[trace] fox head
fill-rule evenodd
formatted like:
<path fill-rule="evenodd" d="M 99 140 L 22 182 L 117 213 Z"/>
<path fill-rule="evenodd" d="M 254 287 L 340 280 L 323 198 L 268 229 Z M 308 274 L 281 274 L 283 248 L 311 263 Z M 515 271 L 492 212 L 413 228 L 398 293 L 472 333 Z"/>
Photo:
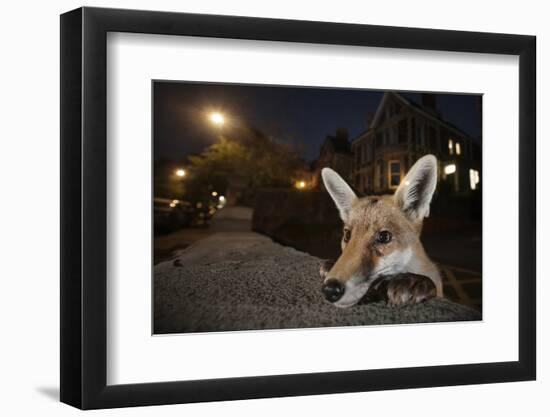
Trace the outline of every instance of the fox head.
<path fill-rule="evenodd" d="M 342 254 L 326 275 L 323 285 L 323 292 L 328 301 L 339 307 L 350 307 L 361 300 L 374 280 L 379 277 L 407 272 L 428 276 L 434 281 L 438 294 L 442 293 L 439 271 L 426 255 L 419 239 L 423 220 L 429 213 L 430 203 L 437 184 L 437 159 L 432 155 L 426 155 L 418 160 L 404 178 L 393 196 L 373 196 L 358 198 L 348 184 L 333 169 L 325 168 L 321 171 L 325 186 L 335 203 L 344 224 L 341 244 Z"/>

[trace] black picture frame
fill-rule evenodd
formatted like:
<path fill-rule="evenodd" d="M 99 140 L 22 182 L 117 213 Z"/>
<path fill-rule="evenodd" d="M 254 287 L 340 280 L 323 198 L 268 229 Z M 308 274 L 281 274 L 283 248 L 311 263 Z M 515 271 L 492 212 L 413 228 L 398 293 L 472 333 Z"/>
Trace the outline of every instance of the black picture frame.
<path fill-rule="evenodd" d="M 536 130 L 536 38 L 532 36 L 272 19 L 96 8 L 84 7 L 61 15 L 61 353 L 61 401 L 79 408 L 88 409 L 334 393 L 532 380 L 536 378 Z M 519 293 L 519 361 L 506 362 L 266 376 L 119 385 L 106 385 L 107 348 L 106 221 L 107 159 L 106 126 L 106 41 L 108 32 L 121 32 L 277 41 L 514 55 L 519 56 Z"/>

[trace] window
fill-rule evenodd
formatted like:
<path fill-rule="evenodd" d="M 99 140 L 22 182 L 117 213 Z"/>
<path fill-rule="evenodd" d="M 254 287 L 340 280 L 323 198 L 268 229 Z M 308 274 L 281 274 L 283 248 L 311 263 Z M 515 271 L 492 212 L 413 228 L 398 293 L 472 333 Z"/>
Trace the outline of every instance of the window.
<path fill-rule="evenodd" d="M 394 160 L 393 161 L 389 161 L 389 184 L 390 188 L 396 188 L 398 187 L 401 180 L 401 166 L 400 161 Z"/>
<path fill-rule="evenodd" d="M 384 183 L 383 178 L 384 180 L 383 173 L 383 161 L 379 160 L 377 163 L 377 170 L 378 188 L 381 189 L 384 187 Z"/>
<path fill-rule="evenodd" d="M 404 119 L 398 122 L 398 141 L 400 144 L 405 143 L 407 143 L 408 138 L 407 131 L 407 119 Z"/>
<path fill-rule="evenodd" d="M 366 175 L 366 190 L 367 192 L 371 192 L 372 190 L 372 171 L 369 170 Z"/>
<path fill-rule="evenodd" d="M 455 149 L 456 155 L 461 155 L 461 146 L 459 142 L 457 141 L 455 145 Z"/>
<path fill-rule="evenodd" d="M 434 152 L 437 150 L 437 146 L 436 139 L 437 133 L 436 129 L 432 126 L 431 125 L 428 129 L 428 139 L 429 147 L 432 152 Z"/>
<path fill-rule="evenodd" d="M 453 140 L 451 139 L 449 139 L 448 142 L 449 155 L 453 155 Z"/>
<path fill-rule="evenodd" d="M 368 157 L 369 147 L 371 146 L 370 142 L 370 138 L 369 137 L 369 141 L 365 143 L 363 150 L 363 164 L 366 164 L 368 161 Z"/>
<path fill-rule="evenodd" d="M 362 149 L 361 145 L 357 145 L 355 149 L 355 163 L 358 168 L 360 166 L 361 150 Z"/>
<path fill-rule="evenodd" d="M 394 145 L 398 143 L 397 126 L 394 125 L 390 127 L 388 132 L 389 140 L 389 144 Z"/>
<path fill-rule="evenodd" d="M 419 123 L 417 126 L 417 144 L 421 147 L 425 147 L 426 143 L 425 138 L 425 125 Z"/>
<path fill-rule="evenodd" d="M 367 163 L 368 163 L 372 162 L 373 158 L 373 147 L 372 143 L 367 143 L 366 148 L 366 153 Z"/>
<path fill-rule="evenodd" d="M 393 103 L 389 103 L 386 110 L 386 117 L 389 119 L 394 116 L 395 112 L 395 108 Z"/>
<path fill-rule="evenodd" d="M 444 171 L 445 174 L 448 175 L 452 174 L 456 172 L 456 165 L 454 164 L 450 164 L 445 166 Z"/>
<path fill-rule="evenodd" d="M 402 107 L 399 103 L 395 103 L 394 106 L 395 106 L 394 109 L 396 115 L 397 115 L 401 112 L 402 108 Z"/>
<path fill-rule="evenodd" d="M 472 190 L 476 190 L 479 183 L 479 173 L 478 171 L 474 169 L 470 169 L 469 171 L 470 181 L 470 187 Z"/>

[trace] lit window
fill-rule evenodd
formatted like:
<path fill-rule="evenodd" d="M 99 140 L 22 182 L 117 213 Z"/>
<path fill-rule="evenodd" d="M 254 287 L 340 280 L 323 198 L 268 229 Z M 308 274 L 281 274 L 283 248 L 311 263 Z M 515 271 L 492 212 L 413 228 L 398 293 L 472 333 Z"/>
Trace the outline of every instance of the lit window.
<path fill-rule="evenodd" d="M 461 146 L 459 142 L 458 141 L 455 145 L 455 150 L 457 155 L 460 155 L 461 153 Z"/>
<path fill-rule="evenodd" d="M 456 172 L 456 165 L 454 164 L 450 164 L 445 166 L 444 171 L 445 174 L 448 175 L 452 174 Z"/>
<path fill-rule="evenodd" d="M 401 178 L 400 162 L 398 161 L 389 161 L 389 180 L 390 188 L 397 188 L 399 185 Z"/>
<path fill-rule="evenodd" d="M 471 169 L 469 170 L 470 182 L 470 188 L 473 190 L 477 189 L 477 185 L 479 184 L 479 173 L 477 170 Z"/>
<path fill-rule="evenodd" d="M 449 153 L 451 155 L 453 155 L 453 143 L 452 139 L 449 139 L 448 143 Z"/>

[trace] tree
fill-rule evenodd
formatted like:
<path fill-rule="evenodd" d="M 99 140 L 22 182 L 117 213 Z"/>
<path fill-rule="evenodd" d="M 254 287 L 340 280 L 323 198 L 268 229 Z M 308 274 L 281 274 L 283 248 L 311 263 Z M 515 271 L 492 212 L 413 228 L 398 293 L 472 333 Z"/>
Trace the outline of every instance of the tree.
<path fill-rule="evenodd" d="M 220 190 L 225 189 L 231 179 L 236 178 L 244 179 L 251 188 L 255 189 L 259 187 L 286 187 L 291 185 L 294 172 L 300 165 L 299 152 L 291 145 L 275 141 L 256 129 L 246 128 L 234 129 L 220 137 L 218 141 L 205 149 L 199 156 L 189 156 L 190 168 L 194 184 L 199 185 L 209 184 Z"/>

